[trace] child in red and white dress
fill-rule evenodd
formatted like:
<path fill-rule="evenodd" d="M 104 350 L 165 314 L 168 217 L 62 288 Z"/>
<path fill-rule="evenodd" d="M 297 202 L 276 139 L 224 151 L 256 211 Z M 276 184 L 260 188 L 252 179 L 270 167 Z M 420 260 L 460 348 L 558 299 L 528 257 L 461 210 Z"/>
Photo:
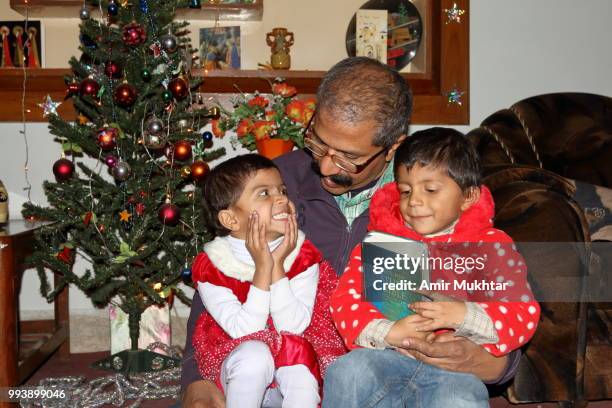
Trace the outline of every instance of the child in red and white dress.
<path fill-rule="evenodd" d="M 194 262 L 192 273 L 206 310 L 197 323 L 193 338 L 195 353 L 202 377 L 215 382 L 226 395 L 226 407 L 259 407 L 271 396 L 271 387 L 281 392 L 284 407 L 315 407 L 319 404 L 322 380 L 327 366 L 346 350 L 333 324 L 329 308 L 329 299 L 337 284 L 336 274 L 329 264 L 323 261 L 320 253 L 297 228 L 294 205 L 289 201 L 279 171 L 273 162 L 261 156 L 250 154 L 233 158 L 220 164 L 209 173 L 203 187 L 205 206 L 210 225 L 215 230 L 216 238 L 207 244 Z"/>
<path fill-rule="evenodd" d="M 436 255 L 437 247 L 456 248 L 458 252 L 485 257 L 484 268 L 478 276 L 489 282 L 505 283 L 505 290 L 497 294 L 487 291 L 473 293 L 457 290 L 445 291 L 443 297 L 439 293 L 429 294 L 433 299 L 446 301 L 420 301 L 409 305 L 415 314 L 396 321 L 389 321 L 373 304 L 362 299 L 363 279 L 362 275 L 361 244 L 353 250 L 349 263 L 331 300 L 333 317 L 339 331 L 349 349 L 360 347 L 377 348 L 401 347 L 404 339 L 412 337 L 436 341 L 436 335 L 451 330 L 457 338 L 463 337 L 483 346 L 492 355 L 501 356 L 526 344 L 534 334 L 539 318 L 540 308 L 533 296 L 526 278 L 526 265 L 509 236 L 500 230 L 493 228 L 494 204 L 490 191 L 480 183 L 480 164 L 476 151 L 464 135 L 452 129 L 433 128 L 416 133 L 407 139 L 397 151 L 394 158 L 395 182 L 388 184 L 373 196 L 370 207 L 370 231 L 379 231 L 427 243 L 431 251 L 430 257 Z M 454 275 L 455 279 L 476 280 L 476 274 L 473 270 L 461 275 L 455 270 L 433 270 L 430 275 L 431 282 Z"/>

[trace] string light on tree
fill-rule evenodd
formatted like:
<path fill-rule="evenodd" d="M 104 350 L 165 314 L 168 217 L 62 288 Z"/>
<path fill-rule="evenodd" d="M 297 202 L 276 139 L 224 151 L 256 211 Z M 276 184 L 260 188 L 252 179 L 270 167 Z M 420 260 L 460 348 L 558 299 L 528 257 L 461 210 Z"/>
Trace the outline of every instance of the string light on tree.
<path fill-rule="evenodd" d="M 80 10 L 79 12 L 79 16 L 81 20 L 88 20 L 90 17 L 90 12 L 88 7 L 84 5 Z"/>

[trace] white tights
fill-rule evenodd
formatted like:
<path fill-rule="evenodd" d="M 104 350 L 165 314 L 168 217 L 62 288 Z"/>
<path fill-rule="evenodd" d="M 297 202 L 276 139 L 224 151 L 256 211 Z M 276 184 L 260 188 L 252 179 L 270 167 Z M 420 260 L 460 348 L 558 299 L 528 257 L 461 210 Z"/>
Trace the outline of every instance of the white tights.
<path fill-rule="evenodd" d="M 282 397 L 282 408 L 301 407 L 299 408 L 317 407 L 320 401 L 318 383 L 307 367 L 301 364 L 278 368 L 275 373 L 274 361 L 268 346 L 263 342 L 252 340 L 243 343 L 233 350 L 224 361 L 221 368 L 221 381 L 226 397 L 226 408 L 257 408 L 261 407 L 269 385 L 275 378 Z"/>

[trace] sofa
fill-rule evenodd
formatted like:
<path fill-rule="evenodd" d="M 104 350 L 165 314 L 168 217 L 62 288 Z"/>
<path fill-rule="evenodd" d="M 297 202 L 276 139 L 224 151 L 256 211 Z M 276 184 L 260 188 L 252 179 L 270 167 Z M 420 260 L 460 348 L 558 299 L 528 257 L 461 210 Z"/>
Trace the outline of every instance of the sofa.
<path fill-rule="evenodd" d="M 601 280 L 601 285 L 612 284 L 612 251 L 605 241 L 612 241 L 612 97 L 583 93 L 559 93 L 530 97 L 488 116 L 479 127 L 467 134 L 475 144 L 483 162 L 484 182 L 491 190 L 496 202 L 495 224 L 518 242 L 579 242 L 575 251 L 569 250 L 561 256 L 544 251 L 523 253 L 529 269 L 531 284 L 537 297 L 537 289 L 555 282 L 580 282 L 584 278 Z M 612 399 L 612 303 L 600 302 L 542 302 L 541 322 L 533 339 L 525 348 L 516 377 L 506 390 L 506 395 L 512 403 L 556 401 L 561 407 L 586 406 L 590 400 Z M 587 252 L 587 261 L 581 248 L 590 248 L 591 241 L 601 241 L 597 250 Z"/>

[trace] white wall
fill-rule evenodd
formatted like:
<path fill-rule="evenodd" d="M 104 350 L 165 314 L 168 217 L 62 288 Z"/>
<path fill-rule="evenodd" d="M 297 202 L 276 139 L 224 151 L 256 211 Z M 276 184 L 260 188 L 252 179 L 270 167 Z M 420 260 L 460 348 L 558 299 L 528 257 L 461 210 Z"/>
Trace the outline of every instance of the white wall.
<path fill-rule="evenodd" d="M 571 91 L 591 92 L 612 96 L 612 55 L 609 42 L 612 37 L 612 26 L 608 23 L 612 12 L 612 0 L 591 0 L 580 2 L 573 0 L 471 0 L 470 23 L 471 114 L 469 126 L 459 126 L 459 130 L 466 131 L 478 125 L 486 116 L 523 98 L 541 93 Z M 45 202 L 41 186 L 43 180 L 53 178 L 51 167 L 61 152 L 48 133 L 45 124 L 28 124 L 27 131 L 30 148 L 30 179 L 33 186 L 32 197 L 34 201 Z M 2 123 L 0 127 L 0 177 L 11 192 L 20 193 L 25 185 L 23 167 L 25 156 L 25 145 L 19 131 L 22 125 Z M 30 311 L 53 308 L 39 296 L 37 275 L 27 272 L 20 297 L 22 311 Z M 260 36 L 274 26 L 292 27 L 287 19 L 278 17 L 278 13 L 265 11 L 263 23 L 247 23 L 242 34 Z M 318 3 L 308 3 L 309 10 L 319 4 L 321 19 L 345 14 L 334 14 L 331 4 L 342 9 L 360 4 L 362 0 L 346 0 L 335 2 L 318 1 Z M 74 289 L 70 296 L 71 308 L 73 312 L 93 309 L 90 300 Z M 297 7 L 305 5 L 302 0 L 266 0 L 266 10 L 278 10 L 273 6 L 284 4 L 283 10 L 289 13 L 286 2 Z M 250 63 L 263 61 L 268 55 L 260 49 L 249 57 Z M 341 50 L 347 21 L 339 23 L 342 40 L 331 38 Z M 321 57 L 317 64 L 330 64 Z M 293 17 L 309 14 L 293 12 Z M 313 49 L 323 44 L 307 44 Z M 292 51 L 297 56 L 302 55 L 297 48 Z M 308 26 L 317 25 L 322 21 L 314 21 Z M 298 57 L 296 63 L 307 64 Z M 14 193 L 11 198 L 15 204 L 17 198 Z M 0 8 L 3 17 L 9 17 Z M 316 59 L 318 54 L 309 54 Z M 422 128 L 414 125 L 413 130 Z"/>

